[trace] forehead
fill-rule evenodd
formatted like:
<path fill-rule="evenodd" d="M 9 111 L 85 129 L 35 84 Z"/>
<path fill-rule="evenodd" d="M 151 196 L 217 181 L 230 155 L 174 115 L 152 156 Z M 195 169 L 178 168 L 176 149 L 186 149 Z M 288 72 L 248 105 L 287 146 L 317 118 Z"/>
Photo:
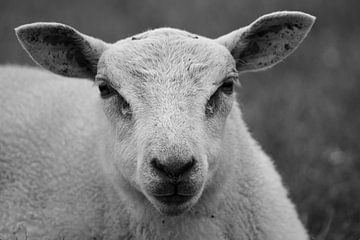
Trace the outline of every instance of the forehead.
<path fill-rule="evenodd" d="M 136 35 L 116 43 L 104 53 L 100 60 L 98 73 L 112 79 L 116 79 L 116 83 L 121 85 L 122 79 L 133 79 L 133 81 L 150 82 L 160 82 L 199 83 L 205 79 L 209 82 L 225 76 L 229 73 L 234 71 L 235 67 L 234 61 L 227 49 L 210 39 L 194 35 L 184 31 L 168 28 L 161 28 Z"/>

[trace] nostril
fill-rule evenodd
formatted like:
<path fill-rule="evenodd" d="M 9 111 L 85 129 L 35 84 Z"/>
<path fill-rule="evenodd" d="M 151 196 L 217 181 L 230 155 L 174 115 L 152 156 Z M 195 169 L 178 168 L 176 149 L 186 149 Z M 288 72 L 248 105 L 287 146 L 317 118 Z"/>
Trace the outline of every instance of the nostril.
<path fill-rule="evenodd" d="M 160 159 L 154 158 L 153 158 L 150 163 L 153 168 L 159 171 L 164 172 L 165 172 L 164 165 L 161 164 L 159 160 Z"/>
<path fill-rule="evenodd" d="M 161 161 L 157 158 L 153 158 L 151 161 L 151 164 L 154 169 L 159 173 L 163 174 L 169 177 L 172 177 L 173 173 L 172 172 L 172 168 L 169 163 L 169 165 L 159 162 Z"/>
<path fill-rule="evenodd" d="M 166 162 L 162 163 L 158 158 L 153 158 L 150 162 L 151 166 L 158 172 L 167 176 L 168 177 L 177 178 L 184 174 L 188 172 L 194 167 L 195 163 L 195 158 L 192 157 L 192 158 L 187 161 L 181 161 L 174 159 L 167 159 Z"/>
<path fill-rule="evenodd" d="M 195 159 L 192 157 L 190 161 L 186 162 L 183 166 L 178 169 L 180 175 L 181 174 L 188 172 L 193 167 L 195 163 Z"/>

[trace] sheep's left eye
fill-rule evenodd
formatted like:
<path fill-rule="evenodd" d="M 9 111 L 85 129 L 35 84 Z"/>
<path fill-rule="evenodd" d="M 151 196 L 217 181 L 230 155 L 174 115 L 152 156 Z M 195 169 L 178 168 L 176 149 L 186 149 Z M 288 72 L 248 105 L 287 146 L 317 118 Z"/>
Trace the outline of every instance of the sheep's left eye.
<path fill-rule="evenodd" d="M 106 83 L 102 83 L 98 85 L 98 88 L 99 86 L 100 96 L 104 99 L 108 98 L 112 96 L 116 93 L 115 89 L 114 89 Z"/>
<path fill-rule="evenodd" d="M 219 90 L 223 92 L 224 94 L 229 95 L 233 93 L 234 80 L 233 79 L 229 79 L 225 81 L 219 88 Z"/>

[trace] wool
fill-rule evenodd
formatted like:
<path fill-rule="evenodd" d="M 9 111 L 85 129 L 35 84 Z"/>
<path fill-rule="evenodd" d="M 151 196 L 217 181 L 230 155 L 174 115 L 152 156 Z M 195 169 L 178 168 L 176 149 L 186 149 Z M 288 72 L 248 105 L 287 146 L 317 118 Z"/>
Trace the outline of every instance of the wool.
<path fill-rule="evenodd" d="M 284 239 L 307 240 L 308 236 L 298 217 L 295 209 L 271 160 L 252 137 L 242 117 L 235 93 L 222 91 L 223 81 L 239 81 L 239 73 L 265 69 L 284 59 L 299 45 L 309 31 L 314 21 L 312 16 L 298 12 L 279 12 L 264 16 L 248 26 L 214 40 L 171 28 L 154 29 L 110 44 L 83 34 L 66 25 L 54 23 L 37 23 L 25 25 L 16 29 L 19 40 L 31 57 L 44 68 L 60 75 L 53 74 L 37 68 L 11 65 L 0 67 L 0 121 L 0 239 L 102 239 L 106 240 L 127 239 L 149 240 L 170 239 L 178 240 L 193 239 L 249 240 L 254 239 L 280 240 Z M 191 159 L 194 163 L 187 173 L 180 176 L 177 191 L 191 194 L 190 200 L 181 204 L 167 205 L 157 200 L 156 194 L 164 190 L 165 178 L 152 163 L 154 159 L 170 166 L 176 166 Z M 112 89 L 111 94 L 103 99 L 99 95 L 98 85 Z M 206 113 L 211 102 L 211 114 Z M 266 48 L 274 43 L 278 47 Z"/>

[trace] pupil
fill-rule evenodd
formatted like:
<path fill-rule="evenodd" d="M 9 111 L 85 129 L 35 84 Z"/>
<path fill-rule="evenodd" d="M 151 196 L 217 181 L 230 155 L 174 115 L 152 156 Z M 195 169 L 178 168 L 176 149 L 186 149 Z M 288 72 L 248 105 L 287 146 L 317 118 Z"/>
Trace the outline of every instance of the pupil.
<path fill-rule="evenodd" d="M 99 89 L 100 91 L 101 97 L 106 97 L 110 95 L 111 93 L 110 87 L 108 85 L 104 84 L 103 85 L 99 85 Z"/>
<path fill-rule="evenodd" d="M 226 94 L 228 95 L 232 93 L 233 91 L 233 83 L 234 82 L 231 81 L 223 83 L 222 87 L 221 85 L 221 90 Z"/>

